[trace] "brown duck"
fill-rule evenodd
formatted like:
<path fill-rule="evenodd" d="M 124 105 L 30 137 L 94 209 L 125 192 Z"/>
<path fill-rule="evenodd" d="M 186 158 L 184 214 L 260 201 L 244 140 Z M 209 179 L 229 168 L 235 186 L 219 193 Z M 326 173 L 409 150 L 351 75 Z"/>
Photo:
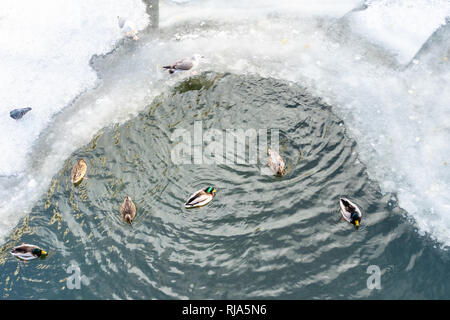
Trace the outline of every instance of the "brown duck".
<path fill-rule="evenodd" d="M 268 159 L 269 165 L 274 172 L 276 174 L 281 176 L 284 175 L 285 171 L 285 162 L 277 152 L 269 148 L 268 150 L 269 160 Z"/>
<path fill-rule="evenodd" d="M 71 180 L 73 184 L 77 184 L 81 182 L 85 176 L 86 174 L 87 169 L 87 165 L 85 161 L 82 159 L 80 159 L 74 166 L 72 169 L 71 174 Z"/>
<path fill-rule="evenodd" d="M 120 211 L 123 219 L 123 221 L 127 222 L 131 225 L 133 220 L 134 220 L 136 213 L 136 209 L 135 204 L 134 204 L 129 196 L 126 196 L 122 204 L 121 209 Z"/>

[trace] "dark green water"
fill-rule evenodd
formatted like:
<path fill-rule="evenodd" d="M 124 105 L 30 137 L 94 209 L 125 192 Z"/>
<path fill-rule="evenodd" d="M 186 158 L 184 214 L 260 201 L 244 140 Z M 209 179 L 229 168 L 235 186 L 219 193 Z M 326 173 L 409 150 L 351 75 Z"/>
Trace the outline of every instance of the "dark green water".
<path fill-rule="evenodd" d="M 381 195 L 377 182 L 369 179 L 363 164 L 359 162 L 357 144 L 346 135 L 345 124 L 324 104 L 300 86 L 279 80 L 227 74 L 204 73 L 179 83 L 173 90 L 158 98 L 137 117 L 124 124 L 103 129 L 91 143 L 74 153 L 67 161 L 63 169 L 55 174 L 49 191 L 14 231 L 0 252 L 0 292 L 3 299 L 244 299 L 264 298 L 285 299 L 348 299 L 352 298 L 397 299 L 441 299 L 450 297 L 449 260 L 447 252 L 437 248 L 432 240 L 418 235 L 395 201 L 395 195 Z M 181 127 L 191 132 L 197 120 L 202 120 L 203 129 L 280 129 L 280 153 L 287 163 L 287 174 L 281 178 L 260 174 L 265 163 L 249 164 L 175 165 L 171 159 L 171 152 L 176 144 L 170 140 L 173 132 Z M 347 223 L 339 221 L 338 200 L 342 195 L 355 201 L 363 211 L 362 227 L 357 231 Z M 24 264 L 9 254 L 10 248 L 22 242 L 37 244 L 49 252 L 48 258 L 34 260 Z M 219 191 L 213 201 L 206 207 L 188 211 L 182 206 L 191 193 L 211 184 Z M 119 210 L 125 195 L 131 196 L 137 207 L 137 216 L 132 227 L 122 222 Z M 81 156 L 88 164 L 88 177 L 76 188 L 71 184 L 69 175 L 73 165 Z M 377 265 L 381 271 L 381 289 L 369 289 L 367 267 Z M 88 281 L 81 281 L 79 288 L 70 288 L 67 278 L 72 276 L 74 264 Z"/>

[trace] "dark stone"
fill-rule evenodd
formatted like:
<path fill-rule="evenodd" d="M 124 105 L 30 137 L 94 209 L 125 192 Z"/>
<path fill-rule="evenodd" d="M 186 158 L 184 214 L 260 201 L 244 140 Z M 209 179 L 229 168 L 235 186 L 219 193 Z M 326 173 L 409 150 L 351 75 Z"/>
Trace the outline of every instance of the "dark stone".
<path fill-rule="evenodd" d="M 16 120 L 21 119 L 25 114 L 31 110 L 33 109 L 31 108 L 22 108 L 20 109 L 15 109 L 11 111 L 10 112 L 11 119 L 12 118 Z"/>

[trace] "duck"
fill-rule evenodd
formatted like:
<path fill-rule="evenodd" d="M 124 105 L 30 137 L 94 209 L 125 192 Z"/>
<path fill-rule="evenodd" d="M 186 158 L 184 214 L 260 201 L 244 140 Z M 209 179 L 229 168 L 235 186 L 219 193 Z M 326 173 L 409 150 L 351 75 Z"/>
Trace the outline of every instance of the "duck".
<path fill-rule="evenodd" d="M 185 204 L 185 208 L 190 208 L 201 207 L 207 205 L 214 197 L 216 193 L 216 189 L 214 187 L 210 186 L 205 189 L 202 189 L 197 191 L 192 195 L 188 199 Z"/>
<path fill-rule="evenodd" d="M 76 185 L 82 181 L 86 174 L 87 169 L 87 165 L 84 159 L 80 159 L 74 166 L 72 169 L 71 174 L 71 179 L 72 183 Z"/>
<path fill-rule="evenodd" d="M 281 156 L 275 151 L 269 148 L 268 149 L 269 160 L 268 161 L 269 165 L 276 175 L 282 176 L 285 172 L 285 163 Z"/>
<path fill-rule="evenodd" d="M 169 74 L 173 74 L 177 71 L 187 71 L 196 68 L 200 62 L 200 60 L 205 57 L 199 54 L 195 54 L 191 57 L 182 59 L 179 61 L 171 65 L 164 66 L 161 68 L 168 69 Z"/>
<path fill-rule="evenodd" d="M 340 198 L 340 205 L 341 213 L 343 217 L 343 219 L 352 224 L 355 225 L 355 228 L 358 229 L 360 225 L 362 217 L 362 214 L 358 206 L 346 198 Z"/>
<path fill-rule="evenodd" d="M 136 215 L 136 207 L 134 203 L 133 204 L 131 197 L 127 196 L 126 196 L 121 206 L 120 212 L 124 221 L 129 223 L 131 225 Z"/>
<path fill-rule="evenodd" d="M 35 245 L 27 244 L 23 243 L 19 246 L 13 247 L 11 250 L 11 254 L 17 258 L 26 261 L 35 259 L 39 257 L 44 257 L 48 255 L 48 253 L 37 246 Z"/>

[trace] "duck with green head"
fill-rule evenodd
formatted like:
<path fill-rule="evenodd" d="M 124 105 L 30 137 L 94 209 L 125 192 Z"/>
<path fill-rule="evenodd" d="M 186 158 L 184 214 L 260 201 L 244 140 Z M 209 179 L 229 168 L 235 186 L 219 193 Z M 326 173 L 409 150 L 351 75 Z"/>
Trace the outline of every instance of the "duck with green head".
<path fill-rule="evenodd" d="M 343 217 L 343 219 L 352 224 L 355 225 L 355 228 L 358 229 L 360 225 L 362 217 L 362 214 L 358 206 L 346 198 L 340 198 L 340 203 L 341 213 Z"/>
<path fill-rule="evenodd" d="M 39 257 L 44 257 L 48 255 L 47 252 L 35 245 L 32 245 L 23 243 L 19 246 L 15 246 L 17 247 L 12 248 L 10 253 L 17 258 L 26 261 L 38 258 Z"/>
<path fill-rule="evenodd" d="M 185 204 L 185 208 L 190 208 L 201 207 L 209 203 L 214 197 L 216 193 L 216 189 L 214 187 L 210 186 L 205 189 L 202 189 L 197 191 L 187 200 Z"/>

